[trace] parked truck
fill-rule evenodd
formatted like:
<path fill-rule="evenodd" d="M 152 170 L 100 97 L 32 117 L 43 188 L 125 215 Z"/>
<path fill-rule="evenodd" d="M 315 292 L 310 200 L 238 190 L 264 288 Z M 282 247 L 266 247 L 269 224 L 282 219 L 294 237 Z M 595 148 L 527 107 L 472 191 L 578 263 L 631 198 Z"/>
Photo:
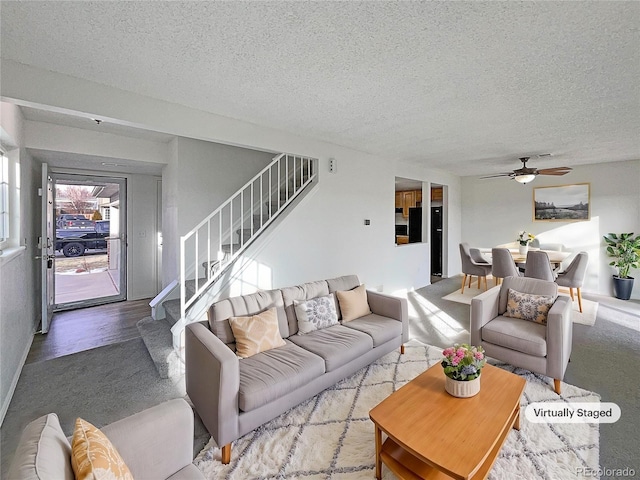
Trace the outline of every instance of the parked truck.
<path fill-rule="evenodd" d="M 75 257 L 83 255 L 87 249 L 106 249 L 110 230 L 109 221 L 95 221 L 91 227 L 56 229 L 56 240 L 55 249 L 62 252 L 66 257 Z"/>

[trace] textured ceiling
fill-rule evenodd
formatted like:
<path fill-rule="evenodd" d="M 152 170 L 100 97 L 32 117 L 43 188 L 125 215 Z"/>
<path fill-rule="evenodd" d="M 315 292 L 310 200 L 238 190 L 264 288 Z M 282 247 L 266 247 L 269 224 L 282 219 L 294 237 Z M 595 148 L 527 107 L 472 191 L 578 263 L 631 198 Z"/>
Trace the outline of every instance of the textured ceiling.
<path fill-rule="evenodd" d="M 519 168 L 519 156 L 552 153 L 554 157 L 537 159 L 528 166 L 542 167 L 640 159 L 640 2 L 626 2 L 84 2 L 1 2 L 1 57 L 119 88 L 148 96 L 338 144 L 390 158 L 441 168 L 459 175 L 481 175 Z"/>

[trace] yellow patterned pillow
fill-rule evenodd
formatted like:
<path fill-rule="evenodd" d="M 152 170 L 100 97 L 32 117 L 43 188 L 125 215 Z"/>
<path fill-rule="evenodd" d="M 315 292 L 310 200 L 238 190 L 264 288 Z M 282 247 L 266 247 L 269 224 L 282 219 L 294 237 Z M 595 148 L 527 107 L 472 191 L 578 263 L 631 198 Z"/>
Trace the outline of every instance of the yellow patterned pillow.
<path fill-rule="evenodd" d="M 348 291 L 337 291 L 336 294 L 340 308 L 342 317 L 342 323 L 346 322 L 371 314 L 371 311 L 367 299 L 367 295 L 365 286 L 364 284 Z"/>
<path fill-rule="evenodd" d="M 236 341 L 236 352 L 239 357 L 243 358 L 247 358 L 261 352 L 286 345 L 280 334 L 276 309 L 277 308 L 273 307 L 256 315 L 245 317 L 232 317 L 228 319 Z"/>
<path fill-rule="evenodd" d="M 108 438 L 100 430 L 90 423 L 78 417 L 76 421 L 72 441 L 72 452 L 71 461 L 76 480 L 133 480 L 133 476 L 117 451 Z"/>
<path fill-rule="evenodd" d="M 529 294 L 518 292 L 509 288 L 508 293 L 507 309 L 504 316 L 516 318 L 534 322 L 546 325 L 548 313 L 555 300 L 554 296 L 549 296 Z"/>

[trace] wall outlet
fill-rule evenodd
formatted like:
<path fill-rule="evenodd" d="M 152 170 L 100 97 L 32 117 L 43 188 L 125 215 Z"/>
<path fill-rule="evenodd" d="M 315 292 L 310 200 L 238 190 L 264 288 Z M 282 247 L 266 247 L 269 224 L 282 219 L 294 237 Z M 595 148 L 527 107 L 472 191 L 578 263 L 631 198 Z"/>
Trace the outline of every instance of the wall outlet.
<path fill-rule="evenodd" d="M 329 172 L 332 173 L 336 173 L 337 169 L 337 163 L 335 159 L 334 158 L 330 158 L 329 161 Z"/>

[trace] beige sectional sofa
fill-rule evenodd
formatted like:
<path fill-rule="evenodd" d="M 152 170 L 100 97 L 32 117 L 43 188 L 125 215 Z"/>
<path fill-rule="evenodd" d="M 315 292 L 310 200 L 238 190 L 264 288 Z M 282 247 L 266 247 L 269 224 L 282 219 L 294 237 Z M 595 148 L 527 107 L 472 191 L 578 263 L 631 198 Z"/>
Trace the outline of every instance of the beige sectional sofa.
<path fill-rule="evenodd" d="M 349 321 L 344 321 L 340 309 L 340 302 L 336 300 L 336 312 L 340 323 L 305 333 L 299 331 L 300 303 L 333 294 L 332 298 L 361 287 L 357 276 L 351 275 L 221 300 L 210 307 L 208 321 L 188 325 L 185 338 L 186 384 L 187 393 L 206 427 L 222 450 L 222 463 L 229 463 L 232 442 L 249 432 L 397 348 L 403 349 L 403 344 L 408 341 L 408 309 L 407 300 L 371 291 L 365 291 L 369 313 Z M 278 329 L 284 345 L 243 358 L 237 357 L 235 339 L 230 322 L 237 317 L 253 316 L 274 307 L 277 314 Z"/>

